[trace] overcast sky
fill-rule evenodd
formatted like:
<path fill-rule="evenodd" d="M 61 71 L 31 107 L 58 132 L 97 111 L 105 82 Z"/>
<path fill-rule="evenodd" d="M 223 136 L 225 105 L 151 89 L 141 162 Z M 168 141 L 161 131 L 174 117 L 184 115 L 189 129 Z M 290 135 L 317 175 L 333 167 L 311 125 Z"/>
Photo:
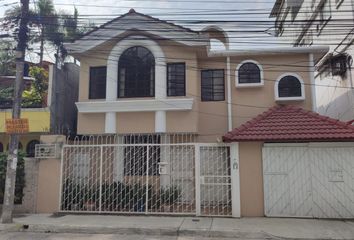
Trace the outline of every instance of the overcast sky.
<path fill-rule="evenodd" d="M 200 30 L 204 25 L 200 24 L 190 23 L 191 20 L 212 21 L 225 21 L 217 24 L 227 31 L 228 31 L 232 48 L 244 48 L 245 46 L 256 47 L 262 47 L 266 44 L 273 47 L 277 41 L 266 32 L 272 32 L 273 29 L 267 30 L 273 26 L 272 20 L 268 17 L 275 0 L 171 0 L 138 0 L 134 1 L 130 0 L 117 1 L 113 0 L 54 0 L 56 10 L 64 10 L 73 13 L 74 5 L 78 10 L 80 15 L 80 22 L 87 22 L 88 18 L 98 26 L 111 19 L 127 12 L 132 8 L 139 12 L 153 16 L 164 20 L 168 20 L 195 30 Z M 3 17 L 5 10 L 13 5 L 4 6 L 4 5 L 19 2 L 12 0 L 0 0 L 0 16 Z M 31 8 L 35 1 L 31 0 Z"/>

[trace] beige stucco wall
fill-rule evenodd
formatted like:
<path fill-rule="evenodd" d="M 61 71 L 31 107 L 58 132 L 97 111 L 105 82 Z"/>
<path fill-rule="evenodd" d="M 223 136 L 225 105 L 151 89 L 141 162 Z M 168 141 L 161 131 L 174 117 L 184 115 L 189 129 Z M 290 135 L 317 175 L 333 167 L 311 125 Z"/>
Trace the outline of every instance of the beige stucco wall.
<path fill-rule="evenodd" d="M 270 55 L 231 57 L 231 80 L 233 127 L 237 127 L 276 104 L 293 104 L 310 110 L 312 103 L 308 63 L 308 54 L 276 54 Z M 227 130 L 227 92 L 226 57 L 211 58 L 206 56 L 206 48 L 192 48 L 168 41 L 158 41 L 166 57 L 166 62 L 186 62 L 186 98 L 194 98 L 193 109 L 189 111 L 183 111 L 167 112 L 167 132 L 193 132 L 199 135 L 199 141 L 208 142 L 217 142 Z M 111 50 L 117 41 L 104 44 L 80 56 L 81 65 L 80 76 L 80 92 L 79 97 L 80 101 L 88 101 L 89 66 L 105 66 Z M 287 72 L 299 74 L 305 83 L 305 94 L 306 98 L 304 101 L 280 102 L 275 101 L 274 85 L 279 76 Z M 207 102 L 201 102 L 201 69 L 225 69 L 225 101 Z M 145 133 L 154 132 L 155 119 L 153 111 L 146 113 L 117 113 L 117 132 L 122 133 Z M 263 67 L 264 77 L 264 86 L 244 88 L 235 88 L 236 69 L 240 62 L 246 60 L 255 60 Z M 83 134 L 100 134 L 104 133 L 105 118 L 104 114 L 78 114 L 78 133 Z"/>
<path fill-rule="evenodd" d="M 37 194 L 36 213 L 49 213 L 58 212 L 59 208 L 59 200 L 60 178 L 60 159 L 41 159 L 39 163 L 38 174 L 38 185 Z M 55 135 L 43 135 L 40 140 L 44 143 L 55 143 L 60 144 L 65 142 L 65 136 Z"/>
<path fill-rule="evenodd" d="M 290 55 L 277 55 L 244 57 L 240 58 L 233 57 L 231 60 L 231 67 L 232 71 L 231 75 L 233 91 L 232 92 L 232 100 L 233 104 L 232 108 L 233 118 L 233 128 L 238 127 L 242 124 L 271 107 L 277 104 L 292 104 L 310 110 L 312 109 L 311 84 L 308 65 L 308 54 L 292 54 Z M 275 101 L 275 97 L 274 86 L 277 79 L 284 73 L 296 73 L 301 77 L 305 85 L 305 100 L 301 101 Z M 248 59 L 257 61 L 263 67 L 264 79 L 264 86 L 249 88 L 235 88 L 235 80 L 237 76 L 236 70 L 239 63 Z"/>
<path fill-rule="evenodd" d="M 240 186 L 241 208 L 241 217 L 257 217 L 264 216 L 264 204 L 263 181 L 262 158 L 262 143 L 256 142 L 243 142 L 239 144 L 239 153 L 240 161 L 239 165 L 240 173 Z"/>

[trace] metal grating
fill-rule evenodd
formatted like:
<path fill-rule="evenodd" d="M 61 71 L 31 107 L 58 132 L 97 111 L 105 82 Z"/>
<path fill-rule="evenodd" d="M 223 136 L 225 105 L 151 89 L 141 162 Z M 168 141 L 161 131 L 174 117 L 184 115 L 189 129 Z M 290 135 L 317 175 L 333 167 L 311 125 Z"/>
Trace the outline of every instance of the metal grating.
<path fill-rule="evenodd" d="M 84 143 L 63 146 L 60 206 L 61 211 L 80 212 L 85 212 L 147 214 L 180 214 L 226 216 L 231 215 L 231 208 L 230 155 L 228 146 L 211 146 L 193 143 L 170 143 L 159 137 L 150 138 L 145 136 L 141 138 L 125 136 L 119 140 L 125 144 L 82 144 Z M 196 179 L 204 179 L 202 182 Z"/>

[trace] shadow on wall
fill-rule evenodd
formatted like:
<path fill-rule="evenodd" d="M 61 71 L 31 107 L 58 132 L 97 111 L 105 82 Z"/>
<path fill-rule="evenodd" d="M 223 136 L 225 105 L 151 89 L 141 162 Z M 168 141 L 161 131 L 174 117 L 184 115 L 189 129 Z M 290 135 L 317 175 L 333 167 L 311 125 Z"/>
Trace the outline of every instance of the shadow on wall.
<path fill-rule="evenodd" d="M 328 104 L 317 107 L 317 112 L 320 114 L 344 121 L 350 121 L 354 119 L 354 90 L 350 90 L 352 91 L 347 91 L 339 96 L 335 98 L 329 103 Z"/>

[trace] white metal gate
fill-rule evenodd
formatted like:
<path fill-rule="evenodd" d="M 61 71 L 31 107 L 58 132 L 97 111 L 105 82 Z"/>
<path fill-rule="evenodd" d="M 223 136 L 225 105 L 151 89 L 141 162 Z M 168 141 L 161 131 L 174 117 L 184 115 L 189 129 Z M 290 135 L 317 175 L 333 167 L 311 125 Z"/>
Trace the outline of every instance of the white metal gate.
<path fill-rule="evenodd" d="M 150 144 L 100 144 L 64 145 L 62 150 L 61 177 L 60 210 L 64 212 L 88 212 L 111 213 L 177 214 L 225 216 L 231 216 L 232 212 L 231 205 L 230 147 L 228 145 L 187 143 L 177 144 Z"/>
<path fill-rule="evenodd" d="M 263 169 L 264 179 L 265 213 L 266 216 L 306 217 L 325 218 L 354 218 L 354 145 L 351 143 L 312 143 L 308 144 L 266 144 L 263 149 Z"/>

